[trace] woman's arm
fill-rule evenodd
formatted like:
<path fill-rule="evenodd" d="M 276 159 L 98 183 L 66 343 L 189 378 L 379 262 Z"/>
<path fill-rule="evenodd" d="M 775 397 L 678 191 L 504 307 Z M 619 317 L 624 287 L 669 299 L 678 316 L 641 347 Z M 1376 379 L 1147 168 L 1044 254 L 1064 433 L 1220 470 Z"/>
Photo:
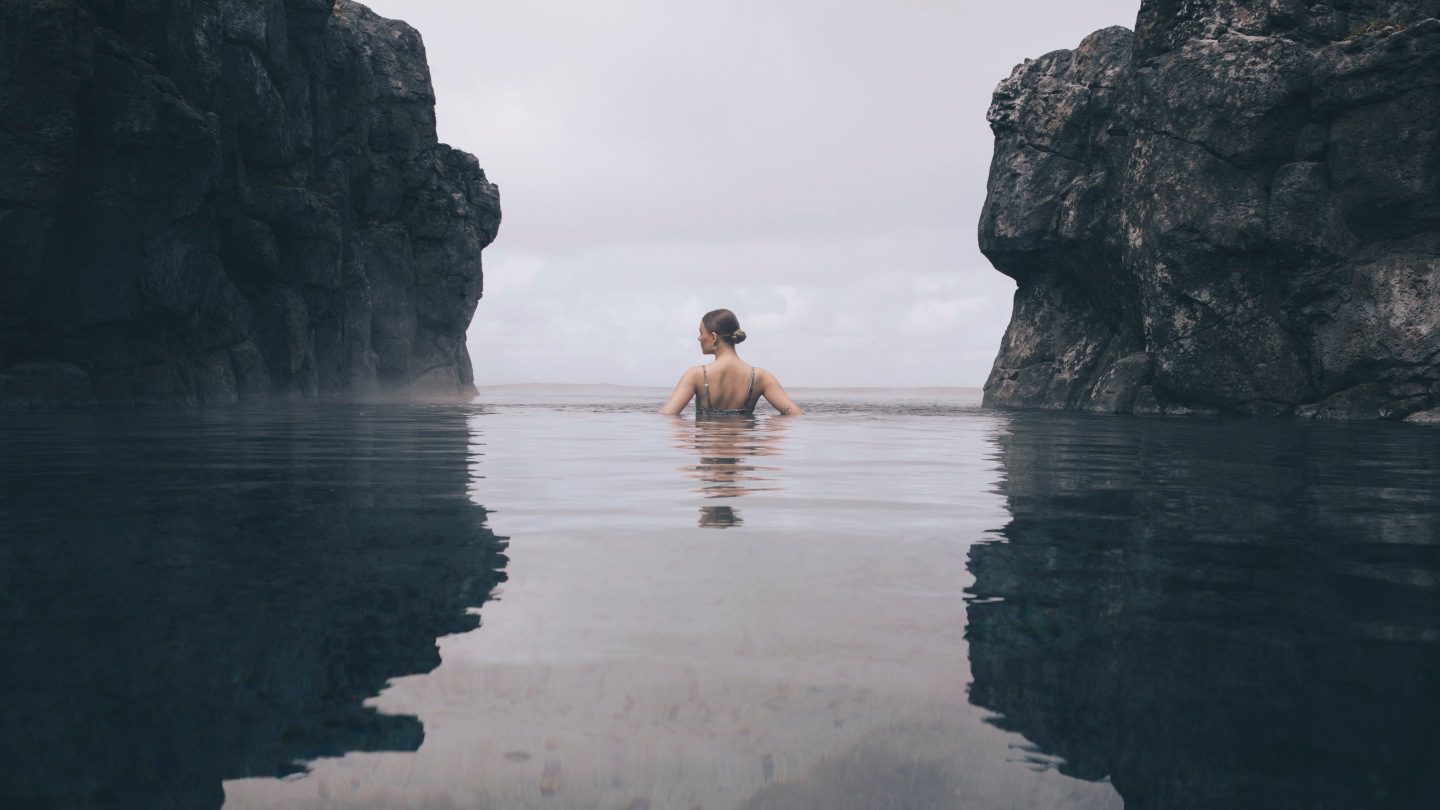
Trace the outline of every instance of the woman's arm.
<path fill-rule="evenodd" d="M 673 415 L 678 414 L 687 406 L 694 395 L 696 383 L 695 379 L 698 374 L 697 367 L 692 367 L 683 374 L 667 402 L 659 409 L 659 413 Z"/>
<path fill-rule="evenodd" d="M 787 394 L 776 378 L 767 371 L 761 370 L 761 393 L 765 399 L 783 415 L 801 415 L 805 413 Z"/>

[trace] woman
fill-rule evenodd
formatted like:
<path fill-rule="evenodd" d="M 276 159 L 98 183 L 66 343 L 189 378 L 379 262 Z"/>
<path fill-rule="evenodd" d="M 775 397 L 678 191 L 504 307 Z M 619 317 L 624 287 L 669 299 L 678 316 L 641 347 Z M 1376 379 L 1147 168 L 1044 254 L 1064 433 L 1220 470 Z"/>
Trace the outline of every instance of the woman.
<path fill-rule="evenodd" d="M 805 413 L 788 396 L 774 376 L 741 361 L 734 347 L 746 338 L 734 314 L 727 309 L 717 309 L 706 314 L 700 323 L 698 339 L 702 353 L 716 356 L 710 365 L 693 367 L 684 373 L 668 401 L 659 411 L 665 414 L 679 414 L 694 396 L 697 404 L 696 415 L 751 414 L 762 396 L 783 415 L 799 415 Z"/>

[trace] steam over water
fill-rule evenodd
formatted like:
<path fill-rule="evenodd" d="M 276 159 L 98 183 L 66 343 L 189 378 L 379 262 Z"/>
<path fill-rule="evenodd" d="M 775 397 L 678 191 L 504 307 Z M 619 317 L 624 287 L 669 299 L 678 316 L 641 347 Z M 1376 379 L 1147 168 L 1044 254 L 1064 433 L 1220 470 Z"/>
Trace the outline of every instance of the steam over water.
<path fill-rule="evenodd" d="M 972 391 L 792 391 L 809 415 L 696 421 L 653 414 L 665 392 L 614 388 L 490 388 L 471 406 L 313 404 L 232 410 L 5 415 L 0 423 L 0 691 L 0 806 L 307 808 L 1335 808 L 1440 806 L 1440 430 L 1408 425 L 1157 419 L 980 411 Z"/>

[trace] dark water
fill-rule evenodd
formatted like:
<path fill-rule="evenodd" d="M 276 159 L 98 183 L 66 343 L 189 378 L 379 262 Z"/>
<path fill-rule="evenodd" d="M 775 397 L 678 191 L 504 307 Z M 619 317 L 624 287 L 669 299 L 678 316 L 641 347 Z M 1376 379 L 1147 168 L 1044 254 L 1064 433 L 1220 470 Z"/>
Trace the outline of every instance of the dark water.
<path fill-rule="evenodd" d="M 970 569 L 976 579 L 967 632 L 974 675 L 970 699 L 1001 714 L 993 721 L 1064 761 L 1059 771 L 1086 780 L 1108 778 L 1130 808 L 1440 807 L 1440 479 L 1440 436 L 1399 426 L 1105 419 L 1029 414 L 1012 417 L 995 437 L 1005 474 L 1000 487 L 1012 516 L 997 541 L 972 548 Z"/>
<path fill-rule="evenodd" d="M 0 415 L 0 807 L 1089 808 L 1408 808 L 1440 805 L 1440 429 L 1395 425 L 1142 419 L 980 411 L 963 399 L 853 396 L 817 403 L 805 418 L 699 423 L 649 414 L 650 401 L 537 395 L 462 407 L 305 405 L 197 412 Z"/>
<path fill-rule="evenodd" d="M 465 414 L 452 409 L 284 409 L 160 415 L 7 415 L 0 431 L 0 695 L 0 807 L 205 808 L 223 803 L 222 779 L 294 773 L 305 760 L 352 751 L 416 750 L 425 735 L 418 718 L 379 714 L 360 704 L 395 676 L 432 670 L 439 662 L 434 638 L 478 625 L 466 609 L 481 604 L 504 573 L 503 540 L 486 529 L 486 512 L 467 498 L 469 438 Z"/>

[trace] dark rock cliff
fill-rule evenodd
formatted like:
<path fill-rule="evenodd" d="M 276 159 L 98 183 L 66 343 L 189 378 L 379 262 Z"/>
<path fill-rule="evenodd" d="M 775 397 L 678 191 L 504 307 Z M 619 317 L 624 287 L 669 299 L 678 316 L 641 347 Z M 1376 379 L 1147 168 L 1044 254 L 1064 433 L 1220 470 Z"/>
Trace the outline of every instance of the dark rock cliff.
<path fill-rule="evenodd" d="M 433 90 L 419 33 L 403 23 L 384 19 L 348 0 L 7 0 L 0 7 L 0 402 L 219 402 L 276 395 L 309 397 L 328 392 L 463 395 L 474 391 L 464 335 L 481 293 L 481 250 L 495 238 L 500 218 L 498 195 L 473 156 L 436 142 Z"/>
<path fill-rule="evenodd" d="M 1150 413 L 1227 412 L 1356 418 L 1440 418 L 1440 0 L 1305 3 L 1298 0 L 1143 0 L 1134 34 L 1120 27 L 1097 31 L 1075 48 L 1026 61 L 998 86 L 988 117 L 997 140 L 979 231 L 981 248 L 998 269 L 1017 280 L 1014 312 L 985 391 L 986 405 Z"/>

